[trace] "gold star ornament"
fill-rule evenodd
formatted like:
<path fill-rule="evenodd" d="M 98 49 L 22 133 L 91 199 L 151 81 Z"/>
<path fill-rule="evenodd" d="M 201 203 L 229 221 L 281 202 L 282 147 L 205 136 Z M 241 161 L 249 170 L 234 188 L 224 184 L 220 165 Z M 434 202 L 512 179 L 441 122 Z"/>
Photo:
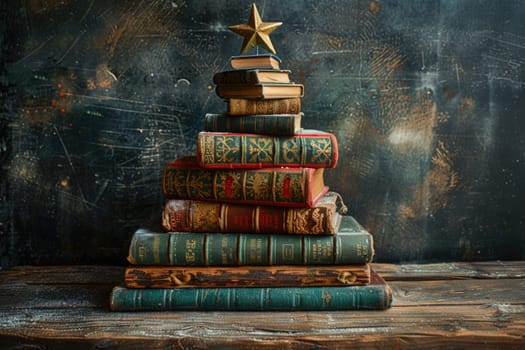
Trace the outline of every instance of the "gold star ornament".
<path fill-rule="evenodd" d="M 252 4 L 251 11 L 248 23 L 231 26 L 227 27 L 234 32 L 244 37 L 244 39 L 240 53 L 241 55 L 245 54 L 255 47 L 259 46 L 274 54 L 277 54 L 270 39 L 269 34 L 282 25 L 282 22 L 263 22 L 260 16 L 255 4 Z"/>

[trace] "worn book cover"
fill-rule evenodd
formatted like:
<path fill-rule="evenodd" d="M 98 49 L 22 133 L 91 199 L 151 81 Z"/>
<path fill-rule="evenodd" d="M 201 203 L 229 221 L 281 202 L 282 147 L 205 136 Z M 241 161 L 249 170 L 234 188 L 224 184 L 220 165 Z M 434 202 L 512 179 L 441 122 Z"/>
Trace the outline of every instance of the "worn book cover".
<path fill-rule="evenodd" d="M 269 135 L 203 131 L 198 134 L 197 145 L 197 156 L 199 165 L 205 168 L 254 168 L 279 167 L 335 168 L 338 160 L 338 145 L 336 137 L 330 133 L 314 130 L 302 129 L 293 136 L 273 136 Z"/>
<path fill-rule="evenodd" d="M 256 115 L 234 116 L 227 114 L 219 114 L 207 113 L 205 116 L 204 131 L 215 132 L 250 133 L 283 136 L 291 136 L 297 133 L 301 128 L 301 121 L 304 113 L 292 114 L 262 114 Z"/>
<path fill-rule="evenodd" d="M 277 99 L 257 99 L 235 98 L 230 98 L 229 100 L 225 100 L 227 103 L 227 113 L 232 116 L 266 114 L 297 114 L 301 112 L 301 100 L 300 96 L 295 98 Z"/>
<path fill-rule="evenodd" d="M 213 266 L 274 265 L 346 265 L 365 264 L 372 261 L 374 254 L 373 237 L 352 216 L 344 215 L 341 220 L 339 231 L 334 235 L 309 235 L 237 233 L 155 232 L 145 229 L 138 229 L 132 237 L 129 249 L 128 260 L 132 265 Z"/>
<path fill-rule="evenodd" d="M 336 192 L 328 192 L 313 208 L 301 208 L 232 204 L 220 202 L 212 202 L 189 200 L 167 200 L 162 213 L 162 226 L 167 231 L 192 232 L 208 232 L 239 233 L 237 232 L 304 234 L 335 234 L 339 229 L 341 218 L 340 211 L 347 209 Z"/>
<path fill-rule="evenodd" d="M 299 207 L 314 207 L 329 189 L 324 183 L 323 168 L 288 168 L 240 169 L 208 169 L 200 167 L 195 157 L 184 157 L 165 165 L 161 181 L 163 194 L 168 199 L 185 199 L 219 201 L 231 203 Z"/>
<path fill-rule="evenodd" d="M 231 266 L 211 267 L 207 266 L 199 267 L 151 266 L 130 266 L 126 268 L 124 281 L 127 288 L 183 288 L 206 287 L 279 287 L 364 285 L 370 283 L 370 269 L 369 264 L 363 265 L 350 265 L 342 266 L 338 265 L 318 266 Z"/>

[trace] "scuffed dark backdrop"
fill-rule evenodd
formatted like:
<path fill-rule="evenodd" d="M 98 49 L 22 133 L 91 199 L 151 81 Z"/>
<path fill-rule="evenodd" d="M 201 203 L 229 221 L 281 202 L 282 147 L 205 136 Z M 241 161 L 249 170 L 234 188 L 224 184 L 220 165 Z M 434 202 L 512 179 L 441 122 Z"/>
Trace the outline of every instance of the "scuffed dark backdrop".
<path fill-rule="evenodd" d="M 338 137 L 341 153 L 338 168 L 326 172 L 326 183 L 343 195 L 353 215 L 375 235 L 376 261 L 425 261 L 519 259 L 525 258 L 524 238 L 525 120 L 525 4 L 521 1 L 392 0 L 310 1 L 256 1 L 263 20 L 285 22 L 270 36 L 284 67 L 291 70 L 294 81 L 305 84 L 304 127 L 331 131 Z M 225 104 L 214 93 L 212 79 L 214 72 L 227 69 L 229 56 L 239 53 L 242 38 L 227 30 L 228 25 L 247 22 L 251 1 L 119 1 L 28 0 L 2 2 L 0 81 L 2 98 L 0 124 L 0 265 L 75 263 L 124 264 L 130 237 L 139 226 L 160 229 L 160 212 L 164 202 L 160 190 L 160 175 L 163 164 L 180 156 L 194 154 L 196 134 L 202 127 L 204 113 L 225 111 Z"/>

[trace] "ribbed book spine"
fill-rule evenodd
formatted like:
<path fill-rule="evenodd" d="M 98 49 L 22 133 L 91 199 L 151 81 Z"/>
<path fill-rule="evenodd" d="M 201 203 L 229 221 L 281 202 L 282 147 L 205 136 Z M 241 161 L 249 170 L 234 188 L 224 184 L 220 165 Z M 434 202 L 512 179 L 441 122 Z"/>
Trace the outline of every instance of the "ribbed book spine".
<path fill-rule="evenodd" d="M 337 195 L 330 191 L 321 199 L 316 207 L 310 208 L 289 208 L 285 207 L 230 204 L 219 202 L 213 202 L 186 200 L 167 200 L 162 215 L 162 227 L 167 231 L 194 232 L 252 233 L 323 234 L 335 234 L 339 228 L 340 216 L 337 211 Z"/>
<path fill-rule="evenodd" d="M 391 290 L 386 286 L 370 286 L 320 287 L 290 287 L 282 288 L 276 287 L 228 288 L 134 289 L 127 289 L 123 287 L 115 287 L 111 294 L 110 306 L 113 311 L 175 311 L 179 310 L 250 311 L 329 311 L 354 310 L 380 310 L 388 308 L 391 303 Z"/>
<path fill-rule="evenodd" d="M 329 190 L 323 183 L 323 168 L 316 169 L 310 168 L 276 168 L 254 169 L 208 169 L 200 167 L 189 160 L 181 159 L 165 166 L 162 178 L 162 187 L 163 193 L 167 199 L 184 199 L 222 201 L 232 203 L 285 206 L 294 207 L 313 207 L 324 195 Z"/>
<path fill-rule="evenodd" d="M 214 114 L 208 113 L 205 117 L 205 125 L 204 130 L 210 132 L 221 132 L 244 133 L 266 134 L 271 135 L 290 136 L 294 135 L 296 131 L 300 129 L 300 125 L 302 114 L 257 115 L 237 116 L 232 116 L 224 114 Z"/>
<path fill-rule="evenodd" d="M 301 98 L 277 99 L 246 99 L 244 98 L 236 99 L 231 98 L 228 102 L 228 114 L 237 116 L 244 115 L 267 114 L 296 114 L 301 112 Z"/>
<path fill-rule="evenodd" d="M 199 165 L 205 168 L 250 168 L 287 167 L 332 168 L 336 166 L 338 158 L 338 147 L 336 137 L 332 134 L 309 130 L 305 130 L 300 133 L 290 137 L 253 134 L 225 133 L 211 132 L 200 132 L 197 141 L 197 156 Z"/>
<path fill-rule="evenodd" d="M 366 264 L 372 260 L 374 253 L 372 237 L 369 233 L 357 234 L 341 234 L 330 236 L 308 235 L 287 235 L 251 234 L 195 233 L 157 233 L 139 230 L 134 233 L 130 246 L 128 260 L 131 264 L 138 265 L 214 266 L 271 265 L 339 265 Z"/>

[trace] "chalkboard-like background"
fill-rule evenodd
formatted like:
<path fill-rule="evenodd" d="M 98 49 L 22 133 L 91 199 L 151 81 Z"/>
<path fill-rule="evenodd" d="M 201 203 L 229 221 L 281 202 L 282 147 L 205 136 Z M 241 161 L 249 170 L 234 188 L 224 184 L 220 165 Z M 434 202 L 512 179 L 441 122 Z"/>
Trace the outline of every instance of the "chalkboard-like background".
<path fill-rule="evenodd" d="M 257 1 L 263 20 L 285 22 L 270 36 L 284 67 L 291 70 L 293 80 L 305 85 L 303 126 L 333 132 L 338 137 L 341 153 L 338 168 L 326 172 L 326 183 L 343 195 L 351 213 L 375 235 L 376 262 L 517 259 L 525 258 L 524 217 L 525 133 L 525 4 L 521 1 L 392 0 L 312 1 Z M 23 264 L 124 264 L 131 233 L 141 226 L 160 230 L 160 212 L 164 202 L 160 189 L 160 176 L 163 163 L 195 152 L 196 133 L 202 129 L 204 113 L 225 111 L 225 104 L 215 95 L 212 79 L 214 72 L 228 69 L 228 57 L 239 53 L 242 38 L 227 30 L 228 25 L 247 22 L 251 1 L 119 1 L 28 0 L 2 2 L 0 82 L 2 98 L 0 124 L 0 254 L 2 267 Z"/>

